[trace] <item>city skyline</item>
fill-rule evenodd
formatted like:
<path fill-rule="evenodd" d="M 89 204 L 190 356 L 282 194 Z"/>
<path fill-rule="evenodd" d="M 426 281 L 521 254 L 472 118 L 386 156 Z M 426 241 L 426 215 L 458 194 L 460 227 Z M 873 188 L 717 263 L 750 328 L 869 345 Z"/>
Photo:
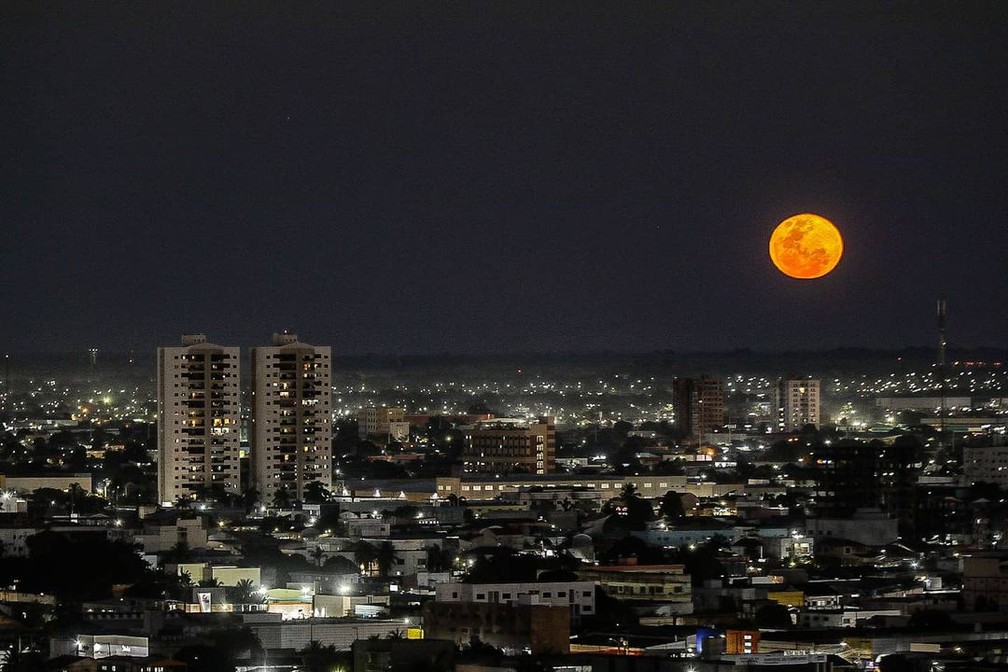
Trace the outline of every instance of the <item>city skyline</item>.
<path fill-rule="evenodd" d="M 1008 3 L 751 2 L 635 3 L 94 3 L 11 0 L 0 5 L 0 274 L 0 672 L 115 670 L 346 672 L 628 671 L 1008 671 L 1008 298 L 1004 259 L 1008 244 Z"/>
<path fill-rule="evenodd" d="M 369 6 L 275 10 L 85 7 L 9 4 L 1 11 L 9 97 L 0 110 L 0 136 L 7 150 L 0 212 L 10 244 L 1 252 L 0 279 L 8 298 L 0 338 L 2 351 L 149 350 L 190 330 L 206 331 L 227 342 L 247 343 L 286 324 L 343 353 L 387 353 L 702 350 L 931 345 L 935 299 L 948 297 L 950 342 L 967 346 L 1000 346 L 1008 324 L 1008 285 L 1000 276 L 1002 250 L 1008 248 L 1001 186 L 1006 156 L 1008 43 L 1002 6 L 939 8 L 784 3 L 761 8 L 721 4 L 566 11 L 545 6 L 385 12 Z M 779 276 L 766 251 L 776 223 L 798 212 L 818 212 L 835 222 L 845 238 L 844 258 L 830 276 L 804 283 Z"/>

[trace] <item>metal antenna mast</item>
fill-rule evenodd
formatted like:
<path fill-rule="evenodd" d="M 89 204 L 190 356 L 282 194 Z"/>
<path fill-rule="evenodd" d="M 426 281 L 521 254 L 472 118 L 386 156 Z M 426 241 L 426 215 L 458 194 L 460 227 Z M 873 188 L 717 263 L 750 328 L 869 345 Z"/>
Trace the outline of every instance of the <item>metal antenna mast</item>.
<path fill-rule="evenodd" d="M 939 410 L 939 448 L 943 450 L 945 441 L 945 422 L 947 389 L 946 384 L 946 350 L 947 346 L 946 329 L 946 302 L 944 297 L 938 298 L 937 312 L 940 342 L 940 354 L 939 367 L 941 400 Z"/>

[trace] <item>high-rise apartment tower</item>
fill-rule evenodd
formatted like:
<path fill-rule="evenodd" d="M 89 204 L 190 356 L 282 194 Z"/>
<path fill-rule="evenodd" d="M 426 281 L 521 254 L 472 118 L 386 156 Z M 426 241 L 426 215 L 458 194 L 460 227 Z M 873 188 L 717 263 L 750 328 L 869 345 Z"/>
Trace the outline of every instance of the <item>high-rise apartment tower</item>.
<path fill-rule="evenodd" d="M 781 429 L 786 432 L 799 431 L 806 425 L 812 425 L 818 428 L 820 424 L 820 380 L 814 379 L 789 379 L 781 382 L 779 386 L 779 406 L 781 413 Z"/>
<path fill-rule="evenodd" d="M 321 482 L 326 489 L 330 488 L 332 480 L 331 445 L 332 432 L 331 421 L 332 394 L 331 381 L 331 348 L 314 346 L 299 342 L 297 335 L 285 331 L 273 335 L 273 346 L 251 348 L 252 394 L 251 400 L 252 410 L 250 432 L 253 479 L 262 501 L 273 504 L 279 491 L 284 490 L 290 500 L 304 500 L 305 486 L 314 481 Z"/>
<path fill-rule="evenodd" d="M 158 495 L 160 503 L 173 503 L 180 498 L 191 499 L 215 489 L 239 493 L 240 356 L 238 347 L 225 347 L 208 343 L 204 334 L 191 334 L 182 336 L 182 346 L 157 348 Z"/>
<path fill-rule="evenodd" d="M 675 422 L 680 431 L 687 437 L 699 440 L 706 434 L 722 428 L 725 423 L 725 399 L 723 381 L 719 378 L 708 376 L 697 378 L 678 378 L 674 380 L 673 399 Z"/>

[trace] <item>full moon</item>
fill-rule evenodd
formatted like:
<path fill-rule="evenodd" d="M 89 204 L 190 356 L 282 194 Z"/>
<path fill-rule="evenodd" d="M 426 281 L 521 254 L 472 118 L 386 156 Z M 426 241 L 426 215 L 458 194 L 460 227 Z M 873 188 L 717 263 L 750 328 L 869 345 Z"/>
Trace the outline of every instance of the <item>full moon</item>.
<path fill-rule="evenodd" d="M 779 224 L 774 231 L 769 241 L 769 251 L 772 262 L 784 274 L 796 279 L 812 279 L 824 276 L 835 268 L 843 254 L 843 241 L 839 231 L 834 224 L 827 219 L 816 214 L 804 213 L 790 217 Z"/>

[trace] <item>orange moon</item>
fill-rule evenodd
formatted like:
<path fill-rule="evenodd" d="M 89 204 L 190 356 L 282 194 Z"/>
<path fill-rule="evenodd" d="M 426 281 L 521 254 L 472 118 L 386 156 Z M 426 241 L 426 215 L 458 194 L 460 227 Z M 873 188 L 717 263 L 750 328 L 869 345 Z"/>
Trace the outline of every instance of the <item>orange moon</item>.
<path fill-rule="evenodd" d="M 772 262 L 785 275 L 799 279 L 812 279 L 824 276 L 835 268 L 843 254 L 843 240 L 837 227 L 827 219 L 816 214 L 804 213 L 787 218 L 776 227 L 769 241 L 769 251 Z"/>

